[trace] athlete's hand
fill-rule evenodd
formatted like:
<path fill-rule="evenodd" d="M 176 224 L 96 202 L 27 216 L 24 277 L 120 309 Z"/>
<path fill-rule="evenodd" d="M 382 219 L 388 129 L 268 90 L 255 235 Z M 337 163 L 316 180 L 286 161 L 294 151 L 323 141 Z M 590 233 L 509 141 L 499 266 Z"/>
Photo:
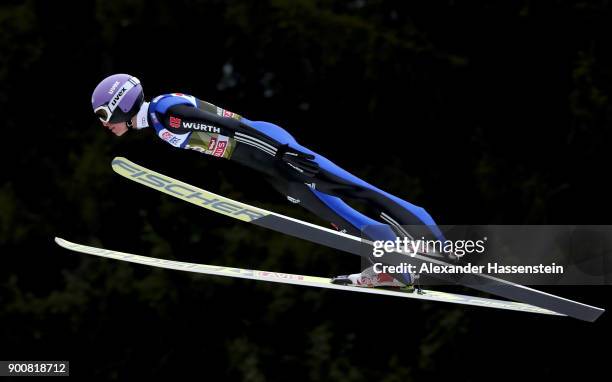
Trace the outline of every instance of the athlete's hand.
<path fill-rule="evenodd" d="M 314 177 L 319 171 L 319 165 L 314 161 L 315 157 L 311 154 L 301 152 L 292 148 L 287 145 L 282 145 L 277 152 L 277 156 L 287 165 L 292 169 L 301 175 L 309 177 Z"/>

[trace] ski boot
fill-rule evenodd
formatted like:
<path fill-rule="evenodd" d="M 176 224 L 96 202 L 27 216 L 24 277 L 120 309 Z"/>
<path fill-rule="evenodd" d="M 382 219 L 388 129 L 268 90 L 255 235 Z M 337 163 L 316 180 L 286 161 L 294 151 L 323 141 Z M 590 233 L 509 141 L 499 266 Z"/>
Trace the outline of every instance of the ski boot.
<path fill-rule="evenodd" d="M 398 288 L 411 293 L 415 290 L 414 284 L 414 280 L 418 278 L 418 275 L 411 274 L 407 275 L 403 275 L 407 282 L 407 283 L 402 282 L 393 277 L 389 274 L 385 273 L 375 273 L 372 266 L 359 273 L 339 276 L 332 278 L 331 283 L 338 285 L 343 285 L 365 287 L 385 287 Z"/>

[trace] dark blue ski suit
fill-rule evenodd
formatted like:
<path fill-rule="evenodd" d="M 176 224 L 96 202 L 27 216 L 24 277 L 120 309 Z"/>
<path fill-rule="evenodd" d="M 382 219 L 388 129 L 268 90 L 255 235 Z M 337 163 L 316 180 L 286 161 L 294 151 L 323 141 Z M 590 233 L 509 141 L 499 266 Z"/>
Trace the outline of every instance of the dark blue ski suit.
<path fill-rule="evenodd" d="M 338 230 L 355 235 L 365 234 L 370 240 L 393 240 L 399 236 L 410 235 L 400 226 L 409 225 L 427 226 L 434 238 L 443 239 L 442 235 L 433 219 L 424 209 L 388 193 L 370 184 L 341 168 L 326 158 L 301 145 L 284 129 L 274 124 L 261 121 L 253 121 L 188 95 L 176 93 L 158 96 L 150 103 L 145 104 L 147 120 L 141 123 L 153 127 L 159 137 L 175 147 L 195 150 L 206 154 L 229 159 L 256 170 L 276 189 L 288 198 L 290 202 L 301 205 L 321 218 L 327 220 Z M 359 200 L 365 203 L 372 213 L 368 216 L 349 206 L 345 200 Z M 377 227 L 373 230 L 364 230 L 369 227 Z"/>

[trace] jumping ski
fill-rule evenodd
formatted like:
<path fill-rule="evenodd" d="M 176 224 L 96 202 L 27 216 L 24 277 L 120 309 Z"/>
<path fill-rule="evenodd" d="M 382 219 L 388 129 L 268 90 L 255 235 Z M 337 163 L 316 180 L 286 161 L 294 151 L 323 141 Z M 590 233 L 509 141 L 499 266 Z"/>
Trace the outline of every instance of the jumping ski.
<path fill-rule="evenodd" d="M 156 190 L 218 213 L 282 233 L 340 250 L 362 256 L 370 252 L 372 243 L 359 237 L 340 232 L 262 209 L 221 196 L 148 169 L 121 157 L 117 157 L 111 162 L 115 172 L 133 181 L 140 183 Z M 595 321 L 604 311 L 603 309 L 567 299 L 484 274 L 464 274 L 462 275 L 439 275 L 439 279 L 456 284 L 462 285 L 497 296 L 538 307 L 585 321 Z M 410 256 L 397 252 L 388 252 L 380 261 L 389 265 L 400 265 L 404 263 L 411 263 L 419 266 L 424 263 L 448 264 L 440 260 L 418 255 Z"/>
<path fill-rule="evenodd" d="M 204 274 L 271 282 L 320 288 L 342 290 L 346 291 L 408 298 L 420 300 L 444 302 L 465 305 L 552 315 L 562 315 L 555 312 L 526 304 L 521 303 L 476 297 L 430 290 L 424 290 L 421 294 L 392 290 L 339 285 L 333 284 L 329 278 L 248 269 L 175 261 L 156 258 L 99 248 L 75 243 L 56 237 L 55 242 L 62 247 L 76 252 L 161 268 Z"/>

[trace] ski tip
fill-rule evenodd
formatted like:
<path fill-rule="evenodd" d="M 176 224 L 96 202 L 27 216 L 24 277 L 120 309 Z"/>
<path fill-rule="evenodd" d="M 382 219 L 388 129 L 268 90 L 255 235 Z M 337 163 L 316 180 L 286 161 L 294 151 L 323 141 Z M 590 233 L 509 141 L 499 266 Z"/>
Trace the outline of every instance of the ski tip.
<path fill-rule="evenodd" d="M 111 164 L 114 166 L 119 162 L 129 162 L 129 160 L 127 158 L 119 156 L 112 158 Z"/>
<path fill-rule="evenodd" d="M 66 248 L 66 243 L 70 243 L 68 241 L 62 238 L 56 236 L 54 239 L 55 243 L 60 246 Z"/>

